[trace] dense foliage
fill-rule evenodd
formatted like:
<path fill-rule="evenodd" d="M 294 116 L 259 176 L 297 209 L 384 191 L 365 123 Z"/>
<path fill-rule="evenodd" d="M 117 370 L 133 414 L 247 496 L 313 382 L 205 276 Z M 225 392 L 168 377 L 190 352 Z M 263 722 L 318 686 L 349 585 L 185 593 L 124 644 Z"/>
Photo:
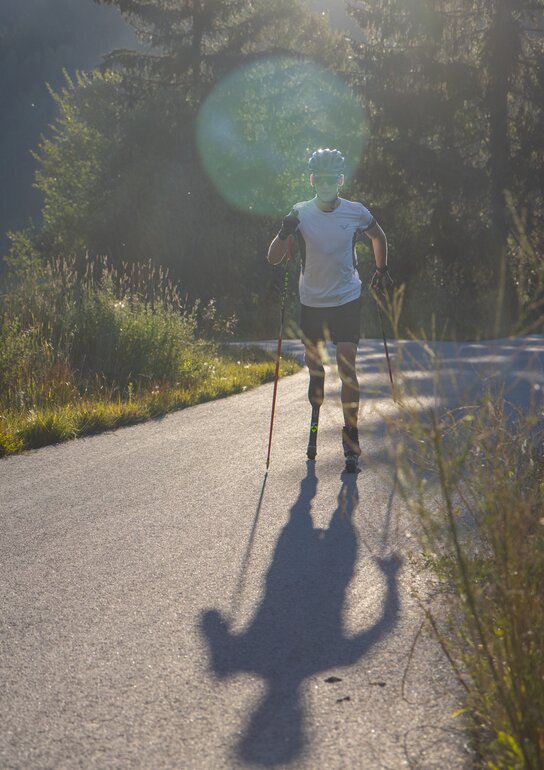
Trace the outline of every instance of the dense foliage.
<path fill-rule="evenodd" d="M 383 217 L 400 258 L 395 265 L 397 276 L 408 284 L 408 300 L 418 305 L 424 292 L 428 306 L 455 330 L 471 319 L 471 332 L 504 333 L 512 329 L 520 311 L 516 289 L 520 282 L 514 211 L 523 211 L 528 233 L 535 243 L 543 242 L 544 214 L 541 191 L 544 166 L 542 139 L 544 133 L 543 91 L 544 41 L 541 16 L 544 4 L 514 0 L 476 0 L 469 4 L 455 0 L 417 0 L 382 0 L 376 3 L 355 3 L 351 12 L 366 34 L 366 41 L 357 47 L 353 79 L 370 111 L 371 139 L 364 167 L 364 182 L 383 211 Z M 420 290 L 409 291 L 416 282 Z"/>
<path fill-rule="evenodd" d="M 5 234 L 8 229 L 23 226 L 30 216 L 35 222 L 40 219 L 41 197 L 32 187 L 35 165 L 29 150 L 37 145 L 46 126 L 54 117 L 55 106 L 47 91 L 46 82 L 59 89 L 63 82 L 63 69 L 90 68 L 99 64 L 102 55 L 121 45 L 135 45 L 135 37 L 130 27 L 124 23 L 116 9 L 99 9 L 87 0 L 3 0 L 0 4 L 0 102 L 2 106 L 2 120 L 0 124 L 0 165 L 2 172 L 0 179 L 0 249 L 7 248 L 9 242 Z"/>
<path fill-rule="evenodd" d="M 364 43 L 331 33 L 324 17 L 312 15 L 302 2 L 256 0 L 252 3 L 172 2 L 168 0 L 96 0 L 118 8 L 148 49 L 112 51 L 102 71 L 79 75 L 55 93 L 58 121 L 37 150 L 39 169 L 35 182 L 43 197 L 43 225 L 25 236 L 19 234 L 12 257 L 30 249 L 43 256 L 107 254 L 115 265 L 150 260 L 169 269 L 191 298 L 216 299 L 221 312 L 238 314 L 241 333 L 249 337 L 274 334 L 281 276 L 264 262 L 267 246 L 277 227 L 278 217 L 255 216 L 228 205 L 208 178 L 198 153 L 196 131 L 198 110 L 215 84 L 241 65 L 274 53 L 317 62 L 344 77 L 367 112 L 369 139 L 365 156 L 344 194 L 364 200 L 389 235 L 391 268 L 399 283 L 407 283 L 403 328 L 429 328 L 434 316 L 438 333 L 470 336 L 502 334 L 515 329 L 521 311 L 529 309 L 532 326 L 538 325 L 541 290 L 533 246 L 544 241 L 543 171 L 544 40 L 542 30 L 542 2 L 477 0 L 469 5 L 451 0 L 382 0 L 350 4 Z M 255 133 L 271 129 L 256 106 L 242 115 Z M 288 147 L 293 127 L 280 111 L 274 125 Z M 372 258 L 366 238 L 360 256 L 363 278 L 372 270 Z M 303 177 L 305 157 L 293 171 L 294 189 Z M 297 83 L 287 82 L 285 87 L 297 94 Z M 308 114 L 308 133 L 316 120 Z M 366 333 L 376 332 L 368 318 Z"/>
<path fill-rule="evenodd" d="M 85 259 L 83 275 L 73 259 L 37 260 L 27 252 L 18 262 L 0 299 L 0 458 L 21 451 L 135 423 L 192 405 L 243 391 L 273 379 L 275 370 L 274 358 L 256 348 L 221 346 L 218 341 L 232 330 L 233 318 L 219 318 L 214 302 L 186 307 L 177 287 L 164 271 L 157 270 L 150 262 L 116 270 L 106 259 Z M 295 372 L 299 366 L 293 361 L 282 361 L 281 375 Z"/>

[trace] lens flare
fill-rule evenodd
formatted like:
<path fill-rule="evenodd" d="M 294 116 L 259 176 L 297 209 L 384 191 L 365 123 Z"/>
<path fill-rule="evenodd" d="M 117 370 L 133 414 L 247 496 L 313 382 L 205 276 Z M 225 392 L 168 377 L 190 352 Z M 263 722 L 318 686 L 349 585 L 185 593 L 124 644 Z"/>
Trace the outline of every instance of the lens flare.
<path fill-rule="evenodd" d="M 312 151 L 319 147 L 339 148 L 346 157 L 346 180 L 352 175 L 361 158 L 367 135 L 366 122 L 363 108 L 344 81 L 337 75 L 317 64 L 288 57 L 267 57 L 243 66 L 220 81 L 203 104 L 197 117 L 197 146 L 204 168 L 219 192 L 230 204 L 240 209 L 262 215 L 281 215 L 295 202 L 311 196 L 308 180 L 307 161 Z"/>

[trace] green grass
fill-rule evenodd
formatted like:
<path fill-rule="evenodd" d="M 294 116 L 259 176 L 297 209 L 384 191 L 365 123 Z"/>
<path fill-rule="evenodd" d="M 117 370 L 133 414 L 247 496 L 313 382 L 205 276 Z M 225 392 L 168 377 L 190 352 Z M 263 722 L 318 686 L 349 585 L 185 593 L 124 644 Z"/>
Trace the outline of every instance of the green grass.
<path fill-rule="evenodd" d="M 457 719 L 463 719 L 471 735 L 477 760 L 475 766 L 487 770 L 544 770 L 544 462 L 540 414 L 517 412 L 498 394 L 491 394 L 460 414 L 404 409 L 401 418 L 404 440 L 397 443 L 401 483 L 405 501 L 419 523 L 423 562 L 434 571 L 442 587 L 440 609 L 435 616 L 428 606 L 428 617 L 465 691 L 465 707 Z M 447 620 L 442 619 L 444 603 L 449 609 Z"/>
<path fill-rule="evenodd" d="M 232 349 L 223 355 L 217 355 L 199 364 L 206 373 L 190 387 L 159 385 L 120 397 L 112 393 L 93 398 L 83 397 L 61 404 L 54 404 L 36 409 L 17 409 L 5 410 L 0 416 L 0 457 L 80 437 L 135 424 L 197 404 L 240 393 L 274 379 L 275 361 L 266 352 L 255 349 Z M 293 359 L 283 356 L 280 368 L 280 377 L 297 372 L 300 367 Z"/>
<path fill-rule="evenodd" d="M 516 408 L 499 392 L 488 391 L 477 401 L 468 402 L 463 393 L 457 395 L 464 408 L 446 413 L 418 399 L 417 393 L 403 392 L 398 412 L 390 420 L 400 486 L 412 523 L 417 523 L 420 566 L 433 572 L 439 587 L 437 609 L 427 597 L 420 597 L 431 631 L 437 636 L 465 694 L 464 708 L 451 718 L 461 721 L 471 737 L 474 751 L 474 767 L 483 770 L 544 770 L 544 425 L 538 397 L 524 411 Z M 544 267 L 540 259 L 538 275 L 532 277 L 538 289 L 530 302 L 521 296 L 519 306 L 527 308 L 516 326 L 521 332 L 543 327 Z M 397 339 L 402 302 L 402 288 L 383 307 Z M 440 361 L 429 353 L 427 374 L 434 381 L 433 394 L 440 395 Z"/>
<path fill-rule="evenodd" d="M 13 266 L 0 297 L 0 457 L 154 418 L 184 407 L 241 392 L 274 378 L 275 358 L 260 349 L 220 345 L 220 338 L 232 333 L 236 319 L 219 317 L 213 299 L 206 305 L 197 302 L 188 308 L 182 300 L 182 289 L 168 281 L 168 276 L 150 265 L 125 265 L 120 269 L 112 267 L 106 259 L 87 260 L 82 266 L 71 260 L 23 261 Z M 281 375 L 292 373 L 299 368 L 293 360 L 283 359 Z"/>

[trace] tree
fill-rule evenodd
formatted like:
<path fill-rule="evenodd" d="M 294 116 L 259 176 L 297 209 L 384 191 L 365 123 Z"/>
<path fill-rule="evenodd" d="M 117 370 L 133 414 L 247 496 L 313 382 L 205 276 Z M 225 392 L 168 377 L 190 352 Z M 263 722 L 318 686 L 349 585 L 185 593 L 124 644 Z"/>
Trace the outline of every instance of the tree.
<path fill-rule="evenodd" d="M 201 103 L 216 81 L 239 65 L 285 49 L 285 39 L 296 55 L 315 54 L 315 58 L 331 63 L 336 55 L 335 38 L 327 34 L 324 20 L 313 19 L 300 5 L 279 0 L 265 4 L 172 3 L 156 2 L 116 3 L 142 36 L 148 35 L 156 47 L 153 53 L 138 51 L 114 51 L 103 74 L 80 75 L 55 96 L 60 114 L 52 135 L 43 140 L 37 155 L 41 166 L 36 183 L 44 195 L 44 226 L 39 236 L 40 247 L 50 252 L 88 250 L 92 253 L 107 253 L 114 262 L 150 260 L 170 269 L 192 299 L 216 297 L 220 311 L 236 311 L 254 325 L 251 312 L 258 309 L 266 324 L 269 304 L 273 304 L 275 285 L 264 259 L 272 223 L 233 208 L 221 198 L 204 172 L 196 149 L 195 120 Z M 262 123 L 262 116 L 250 109 L 244 101 L 245 122 Z M 279 120 L 279 130 L 291 130 Z"/>
<path fill-rule="evenodd" d="M 542 147 L 544 82 L 537 80 L 544 64 L 544 31 L 537 26 L 543 22 L 544 2 L 524 0 L 481 0 L 476 4 L 480 21 L 475 39 L 483 86 L 483 99 L 488 120 L 488 155 L 490 219 L 492 227 L 495 262 L 501 265 L 501 292 L 504 297 L 504 309 L 512 321 L 516 307 L 516 284 L 520 280 L 515 271 L 506 271 L 509 254 L 509 241 L 515 231 L 506 196 L 511 195 L 511 204 L 518 210 L 530 208 L 534 224 L 535 213 L 541 229 L 544 213 L 541 197 L 541 181 L 537 182 L 533 173 L 544 174 L 544 161 L 542 153 L 535 154 L 538 147 Z M 500 319 L 497 314 L 495 329 L 500 330 Z"/>
<path fill-rule="evenodd" d="M 175 3 L 163 0 L 96 0 L 98 4 L 116 6 L 134 29 L 137 35 L 153 52 L 141 52 L 126 50 L 113 51 L 105 63 L 121 68 L 129 83 L 135 84 L 139 94 L 159 87 L 174 86 L 182 92 L 186 101 L 196 109 L 210 88 L 219 78 L 246 59 L 256 55 L 279 53 L 310 55 L 319 61 L 329 64 L 338 58 L 333 46 L 340 38 L 331 33 L 323 19 L 312 13 L 298 0 L 195 0 L 181 0 Z"/>
<path fill-rule="evenodd" d="M 360 177 L 370 192 L 390 237 L 392 252 L 403 256 L 395 265 L 396 277 L 409 285 L 407 310 L 421 311 L 421 297 L 413 289 L 416 284 L 425 295 L 425 307 L 442 317 L 442 311 L 454 321 L 459 292 L 471 282 L 470 267 L 464 263 L 469 241 L 477 235 L 466 227 L 470 211 L 485 190 L 485 176 L 479 150 L 472 156 L 476 142 L 468 130 L 464 132 L 466 104 L 476 98 L 478 86 L 471 63 L 459 56 L 459 40 L 455 30 L 456 18 L 446 19 L 437 3 L 421 1 L 409 3 L 404 0 L 383 0 L 377 3 L 354 7 L 351 11 L 365 33 L 366 41 L 356 46 L 354 82 L 369 112 L 370 139 Z"/>
<path fill-rule="evenodd" d="M 454 320 L 463 321 L 472 308 L 481 308 L 480 318 L 474 317 L 476 331 L 498 331 L 500 317 L 489 323 L 491 295 L 502 289 L 496 284 L 510 232 L 504 192 L 511 189 L 516 206 L 535 199 L 535 185 L 527 162 L 541 142 L 537 128 L 541 123 L 542 83 L 538 86 L 535 74 L 542 65 L 542 40 L 529 30 L 536 25 L 529 9 L 535 5 L 521 0 L 474 1 L 470 6 L 451 0 L 382 0 L 371 5 L 357 3 L 351 11 L 366 34 L 366 41 L 357 48 L 356 82 L 363 98 L 370 104 L 372 143 L 364 176 L 378 189 L 402 248 L 401 277 L 424 283 L 425 289 Z M 523 140 L 523 159 L 517 157 L 523 171 L 514 178 L 511 171 Z M 517 117 L 524 113 L 529 118 L 530 132 L 522 129 Z M 535 47 L 532 64 L 527 49 L 528 40 Z M 432 291 L 435 284 L 443 286 L 443 292 Z"/>
<path fill-rule="evenodd" d="M 0 167 L 2 171 L 0 182 L 0 251 L 8 244 L 3 234 L 9 229 L 24 226 L 30 217 L 37 223 L 40 217 L 40 198 L 31 187 L 36 167 L 29 150 L 38 144 L 41 133 L 54 117 L 55 106 L 47 93 L 46 80 L 55 89 L 61 88 L 64 82 L 63 69 L 88 68 L 98 65 L 101 54 L 117 46 L 134 43 L 134 36 L 115 9 L 100 8 L 90 3 L 71 0 L 24 0 L 3 0 L 0 4 L 0 102 L 2 106 L 2 120 L 0 124 Z"/>

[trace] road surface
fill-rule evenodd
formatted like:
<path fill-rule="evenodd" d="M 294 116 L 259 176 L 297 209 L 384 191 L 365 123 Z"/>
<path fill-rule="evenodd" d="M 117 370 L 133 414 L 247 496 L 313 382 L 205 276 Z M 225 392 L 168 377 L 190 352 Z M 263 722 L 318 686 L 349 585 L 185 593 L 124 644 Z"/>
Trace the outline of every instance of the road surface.
<path fill-rule="evenodd" d="M 342 474 L 338 380 L 329 370 L 316 464 L 305 462 L 309 410 L 305 370 L 280 382 L 271 466 L 264 474 L 272 384 L 140 425 L 4 459 L 0 463 L 1 628 L 0 767 L 12 770 L 94 768 L 186 768 L 196 770 L 231 768 L 376 769 L 469 767 L 470 757 L 459 720 L 451 716 L 463 701 L 437 643 L 419 630 L 423 619 L 414 595 L 413 555 L 418 552 L 412 525 L 396 493 L 393 468 L 383 430 L 383 414 L 392 408 L 380 342 L 366 340 L 358 354 L 363 402 L 361 425 L 362 470 L 356 477 Z M 523 404 L 542 387 L 543 339 L 536 338 L 457 349 L 446 343 L 435 347 L 443 355 L 447 397 L 454 402 L 461 382 L 464 394 L 501 375 L 513 386 L 512 396 Z M 403 380 L 422 395 L 422 404 L 437 398 L 436 388 L 413 345 L 403 347 Z"/>

